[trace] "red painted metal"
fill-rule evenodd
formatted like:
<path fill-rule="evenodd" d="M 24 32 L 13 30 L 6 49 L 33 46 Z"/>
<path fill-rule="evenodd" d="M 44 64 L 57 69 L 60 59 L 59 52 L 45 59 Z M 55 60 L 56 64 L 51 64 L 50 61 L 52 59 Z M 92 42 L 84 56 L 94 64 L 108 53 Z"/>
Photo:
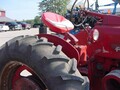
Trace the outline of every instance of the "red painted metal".
<path fill-rule="evenodd" d="M 102 14 L 88 11 L 84 11 L 89 15 L 94 16 L 100 18 L 98 19 L 102 19 L 102 25 L 107 25 L 111 26 L 109 25 L 115 26 L 119 26 L 120 25 L 120 21 L 118 20 L 119 18 L 119 16 L 112 15 L 108 14 L 109 15 L 105 14 Z"/>
<path fill-rule="evenodd" d="M 55 36 L 48 34 L 40 34 L 37 36 L 42 37 L 46 37 L 48 40 L 49 41 L 54 43 L 54 45 L 61 45 L 63 48 L 62 49 L 65 54 L 71 58 L 76 58 L 74 59 L 79 60 L 80 56 L 79 58 L 79 53 L 75 47 L 71 44 L 67 42 L 63 39 L 56 36 Z M 66 49 L 66 47 L 67 47 L 67 48 Z"/>
<path fill-rule="evenodd" d="M 14 75 L 12 80 L 12 84 L 13 86 L 12 86 L 13 88 L 15 84 L 17 80 L 20 80 L 18 79 L 22 78 L 20 74 L 23 70 L 26 70 L 32 73 L 33 73 L 31 69 L 30 71 L 30 68 L 27 67 L 23 65 L 24 66 L 20 66 L 16 71 Z M 15 88 L 15 90 L 16 90 L 16 89 Z"/>
<path fill-rule="evenodd" d="M 120 70 L 113 70 L 105 76 L 104 77 L 102 80 L 103 86 L 102 85 L 103 89 L 101 90 L 119 90 L 120 88 Z"/>
<path fill-rule="evenodd" d="M 67 34 L 64 32 L 66 34 L 62 34 L 66 37 L 64 39 L 51 35 L 43 34 L 37 35 L 40 37 L 44 37 L 48 38 L 48 41 L 52 42 L 56 45 L 60 45 L 63 46 L 63 49 L 62 49 L 65 54 L 71 58 L 76 58 L 78 62 L 78 68 L 80 72 L 83 75 L 85 75 L 89 77 L 90 83 L 90 90 L 109 90 L 110 89 L 108 89 L 105 89 L 110 87 L 108 84 L 108 87 L 104 85 L 107 85 L 107 79 L 111 85 L 113 83 L 120 86 L 120 79 L 114 75 L 110 75 L 112 70 L 120 70 L 120 16 L 108 15 L 100 14 L 93 12 L 85 11 L 86 15 L 90 16 L 94 16 L 98 18 L 100 20 L 98 20 L 93 28 L 85 28 L 85 30 L 81 30 L 78 34 L 75 35 L 75 38 L 73 35 Z M 94 34 L 93 34 L 96 29 L 99 33 L 99 36 L 97 40 L 94 40 L 93 37 Z M 108 79 L 113 79 L 117 80 L 115 82 L 113 82 Z M 67 42 L 67 38 L 71 40 L 71 42 Z M 60 32 L 62 31 L 58 31 L 56 32 Z M 118 88 L 115 90 L 119 90 Z M 115 89 L 111 89 L 110 90 L 113 90 Z M 113 73 L 115 73 L 114 71 Z M 44 20 L 43 21 L 44 23 Z"/>
<path fill-rule="evenodd" d="M 85 45 L 79 45 L 81 46 L 76 46 L 76 47 L 79 52 L 80 59 L 78 61 L 78 65 L 82 66 L 87 65 L 88 61 L 87 63 L 87 51 L 86 53 L 87 49 L 87 46 Z"/>
<path fill-rule="evenodd" d="M 41 90 L 37 84 L 33 81 L 27 78 L 21 78 L 15 82 L 13 90 Z"/>
<path fill-rule="evenodd" d="M 68 20 L 62 16 L 58 14 L 50 12 L 45 12 L 47 13 L 43 13 L 42 16 L 42 20 L 46 26 L 47 25 L 52 31 L 59 33 L 64 33 L 68 32 L 74 28 L 73 24 Z M 68 24 L 65 24 L 66 23 Z"/>
<path fill-rule="evenodd" d="M 66 40 L 69 39 L 70 40 L 69 43 L 73 44 L 71 45 L 76 45 L 78 43 L 78 39 L 73 35 L 69 33 L 65 33 L 64 36 L 65 41 Z"/>

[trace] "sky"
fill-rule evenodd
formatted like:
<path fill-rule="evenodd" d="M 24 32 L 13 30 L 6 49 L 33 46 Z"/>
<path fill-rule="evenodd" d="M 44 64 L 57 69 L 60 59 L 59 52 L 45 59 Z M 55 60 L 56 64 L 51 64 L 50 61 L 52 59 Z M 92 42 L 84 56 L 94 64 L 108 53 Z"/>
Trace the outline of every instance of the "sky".
<path fill-rule="evenodd" d="M 38 14 L 39 12 L 39 6 L 38 8 L 39 2 L 42 0 L 0 0 L 0 8 L 1 8 L 5 10 L 6 10 L 6 16 L 12 19 L 17 20 L 23 20 L 32 19 L 36 16 L 40 14 Z M 102 4 L 106 4 L 107 2 L 107 4 L 112 2 L 112 0 L 99 0 L 100 2 L 98 3 Z M 93 2 L 96 0 L 90 0 L 90 3 L 92 1 Z M 82 0 L 78 0 L 80 1 Z"/>
<path fill-rule="evenodd" d="M 4 9 L 5 11 L 6 9 L 6 16 L 12 19 L 17 20 L 23 20 L 32 19 L 36 16 L 39 15 L 39 10 L 37 9 L 39 9 L 38 5 L 39 5 L 40 0 L 0 0 L 0 8 Z"/>
<path fill-rule="evenodd" d="M 113 3 L 113 1 L 111 0 L 98 0 L 99 4 L 99 5 L 103 5 Z M 91 5 L 97 0 L 89 0 L 90 5 Z M 84 0 L 78 0 L 77 2 L 79 5 L 79 1 L 81 3 L 84 3 Z M 73 4 L 74 0 L 71 0 L 71 4 Z M 104 7 L 102 8 L 107 8 L 105 7 Z"/>

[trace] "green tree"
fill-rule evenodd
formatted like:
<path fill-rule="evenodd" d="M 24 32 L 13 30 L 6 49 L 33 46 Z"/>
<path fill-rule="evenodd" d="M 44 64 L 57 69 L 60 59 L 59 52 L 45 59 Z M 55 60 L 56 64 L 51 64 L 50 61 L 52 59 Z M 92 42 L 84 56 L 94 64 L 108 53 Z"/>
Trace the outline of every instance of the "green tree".
<path fill-rule="evenodd" d="M 41 16 L 35 16 L 35 18 L 34 19 L 26 20 L 22 20 L 22 22 L 26 22 L 32 25 L 35 24 L 39 24 L 41 22 L 40 17 Z"/>
<path fill-rule="evenodd" d="M 40 16 L 36 16 L 34 19 L 34 23 L 40 23 Z"/>
<path fill-rule="evenodd" d="M 40 13 L 48 11 L 54 12 L 59 14 L 64 15 L 66 13 L 67 7 L 66 8 L 67 4 L 71 1 L 69 0 L 44 0 L 39 3 L 39 7 Z"/>
<path fill-rule="evenodd" d="M 34 20 L 32 19 L 30 20 L 25 20 L 22 22 L 26 22 L 32 25 L 34 24 Z"/>

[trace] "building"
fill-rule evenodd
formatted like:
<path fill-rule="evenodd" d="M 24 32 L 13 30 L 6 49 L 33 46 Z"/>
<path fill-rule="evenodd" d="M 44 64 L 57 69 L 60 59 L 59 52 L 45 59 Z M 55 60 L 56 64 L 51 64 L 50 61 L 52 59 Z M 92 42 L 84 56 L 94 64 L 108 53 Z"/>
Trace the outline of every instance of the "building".
<path fill-rule="evenodd" d="M 5 17 L 5 10 L 4 10 L 0 8 L 0 17 Z"/>
<path fill-rule="evenodd" d="M 0 8 L 0 23 L 9 22 L 15 21 L 11 19 L 7 17 L 6 16 L 6 11 L 4 9 Z"/>

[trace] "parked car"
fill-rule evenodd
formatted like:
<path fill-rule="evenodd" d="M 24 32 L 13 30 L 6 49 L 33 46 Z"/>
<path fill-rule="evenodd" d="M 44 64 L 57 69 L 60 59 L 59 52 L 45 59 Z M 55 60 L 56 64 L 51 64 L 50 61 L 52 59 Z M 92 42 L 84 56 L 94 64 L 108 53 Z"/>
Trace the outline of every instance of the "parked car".
<path fill-rule="evenodd" d="M 29 24 L 25 22 L 17 22 L 17 23 L 22 25 L 22 29 L 25 30 L 26 29 L 30 29 L 31 28 L 31 24 Z"/>
<path fill-rule="evenodd" d="M 6 22 L 8 23 L 4 23 L 9 26 L 10 30 L 21 30 L 22 28 L 21 24 L 17 24 L 16 22 Z"/>
<path fill-rule="evenodd" d="M 8 26 L 4 24 L 0 24 L 0 32 L 3 31 L 8 31 L 9 30 L 9 26 Z"/>

